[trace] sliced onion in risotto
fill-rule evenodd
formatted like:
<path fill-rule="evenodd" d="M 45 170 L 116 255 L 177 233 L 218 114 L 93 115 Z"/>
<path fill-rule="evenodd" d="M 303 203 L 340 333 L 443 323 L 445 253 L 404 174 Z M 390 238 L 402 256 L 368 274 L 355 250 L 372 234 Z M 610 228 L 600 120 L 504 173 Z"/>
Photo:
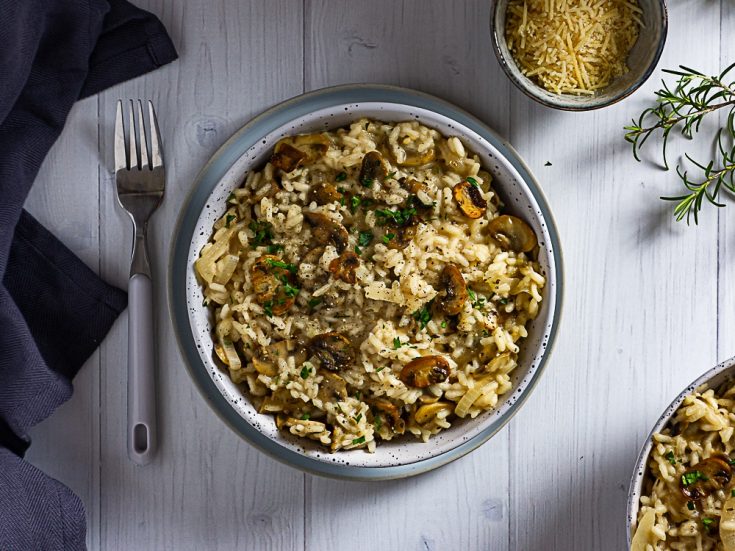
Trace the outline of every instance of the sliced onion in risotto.
<path fill-rule="evenodd" d="M 650 543 L 650 539 L 655 522 L 655 509 L 649 509 L 642 517 L 639 523 L 634 536 L 631 542 L 631 551 L 646 551 L 646 547 Z"/>
<path fill-rule="evenodd" d="M 493 377 L 486 377 L 484 380 L 478 381 L 476 385 L 465 393 L 458 403 L 455 409 L 455 414 L 459 417 L 463 418 L 469 411 L 472 406 L 492 385 L 497 384 Z"/>
<path fill-rule="evenodd" d="M 722 542 L 724 551 L 735 551 L 735 498 L 731 493 L 730 497 L 725 501 L 722 508 L 719 526 L 719 533 L 721 542 Z"/>

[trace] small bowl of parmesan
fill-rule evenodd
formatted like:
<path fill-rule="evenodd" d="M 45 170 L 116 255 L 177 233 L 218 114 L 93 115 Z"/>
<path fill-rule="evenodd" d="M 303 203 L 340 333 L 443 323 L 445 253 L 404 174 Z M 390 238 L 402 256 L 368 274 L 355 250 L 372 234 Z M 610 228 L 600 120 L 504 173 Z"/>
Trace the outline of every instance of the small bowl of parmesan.
<path fill-rule="evenodd" d="M 631 94 L 647 80 L 654 70 L 664 48 L 668 25 L 665 0 L 497 0 L 492 19 L 493 48 L 503 69 L 512 82 L 528 96 L 544 105 L 562 110 L 577 111 L 597 109 L 613 104 Z"/>

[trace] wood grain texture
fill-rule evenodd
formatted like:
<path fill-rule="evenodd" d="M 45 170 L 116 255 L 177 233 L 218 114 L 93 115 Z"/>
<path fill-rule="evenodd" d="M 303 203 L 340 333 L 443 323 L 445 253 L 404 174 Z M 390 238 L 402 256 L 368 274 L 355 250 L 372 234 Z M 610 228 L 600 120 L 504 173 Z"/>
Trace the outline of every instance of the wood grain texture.
<path fill-rule="evenodd" d="M 115 202 L 110 140 L 116 98 L 151 98 L 157 106 L 168 162 L 167 197 L 151 226 L 151 250 L 158 294 L 159 379 L 161 443 L 159 456 L 150 467 L 136 468 L 127 459 L 125 449 L 127 320 L 123 316 L 77 380 L 75 398 L 35 431 L 30 460 L 78 491 L 89 511 L 89 549 L 250 549 L 305 550 L 356 549 L 564 551 L 617 550 L 624 547 L 624 513 L 629 480 L 638 449 L 661 411 L 686 384 L 717 361 L 735 354 L 735 294 L 727 283 L 735 277 L 735 232 L 728 209 L 707 213 L 697 229 L 672 222 L 671 207 L 657 196 L 679 192 L 677 177 L 654 166 L 659 151 L 647 147 L 643 164 L 634 162 L 621 127 L 650 102 L 661 75 L 659 70 L 641 91 L 614 107 L 586 114 L 556 112 L 534 104 L 508 83 L 493 56 L 488 29 L 491 3 L 480 1 L 252 0 L 142 0 L 137 3 L 160 16 L 172 34 L 182 59 L 153 73 L 117 87 L 76 107 L 31 196 L 28 207 L 109 281 L 126 286 L 131 227 Z M 506 428 L 474 453 L 437 471 L 408 480 L 373 484 L 334 481 L 305 475 L 274 462 L 237 438 L 208 408 L 186 374 L 169 319 L 164 279 L 177 215 L 199 169 L 219 145 L 256 112 L 303 91 L 346 82 L 381 82 L 419 89 L 450 100 L 481 118 L 513 143 L 539 179 L 556 216 L 563 243 L 566 272 L 565 310 L 557 344 L 546 372 L 530 400 Z M 735 20 L 725 5 L 687 0 L 671 4 L 669 38 L 660 68 L 682 63 L 713 72 L 735 59 L 735 49 L 726 35 Z M 686 149 L 705 156 L 710 146 L 701 140 Z"/>

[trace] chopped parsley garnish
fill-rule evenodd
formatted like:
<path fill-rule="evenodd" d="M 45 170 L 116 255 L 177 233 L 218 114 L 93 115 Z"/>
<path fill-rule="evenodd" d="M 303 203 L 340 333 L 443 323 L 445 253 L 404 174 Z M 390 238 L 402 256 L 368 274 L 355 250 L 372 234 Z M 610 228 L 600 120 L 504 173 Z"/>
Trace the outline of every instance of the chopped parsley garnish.
<path fill-rule="evenodd" d="M 300 288 L 292 285 L 286 281 L 286 282 L 283 283 L 284 289 L 284 294 L 288 297 L 293 297 L 297 296 L 300 291 Z"/>
<path fill-rule="evenodd" d="M 466 180 L 473 186 L 479 188 L 479 185 L 476 179 L 472 177 L 467 177 Z"/>
<path fill-rule="evenodd" d="M 393 171 L 389 173 L 386 178 L 389 179 L 395 178 L 394 177 L 396 173 L 397 172 Z"/>
<path fill-rule="evenodd" d="M 706 518 L 702 518 L 702 523 L 704 527 L 707 531 L 709 534 L 709 532 L 713 527 L 714 529 L 714 519 L 705 517 Z"/>
<path fill-rule="evenodd" d="M 385 366 L 382 366 L 376 369 L 376 373 L 378 373 L 382 371 L 384 368 L 385 370 Z"/>
<path fill-rule="evenodd" d="M 307 421 L 305 420 L 310 420 L 310 415 L 309 413 L 305 413 L 301 416 L 301 420 Z"/>
<path fill-rule="evenodd" d="M 688 486 L 695 483 L 699 480 L 705 481 L 710 480 L 704 474 L 697 470 L 693 471 L 686 472 L 681 476 L 681 481 L 684 486 Z"/>
<path fill-rule="evenodd" d="M 401 348 L 402 344 L 399 337 L 395 337 L 393 340 L 394 349 L 397 350 Z"/>
<path fill-rule="evenodd" d="M 479 298 L 476 294 L 472 289 L 468 288 L 467 290 L 471 300 L 471 304 L 474 308 L 481 309 L 483 308 L 485 304 L 486 298 L 481 296 Z"/>
<path fill-rule="evenodd" d="M 300 375 L 302 379 L 307 379 L 310 373 L 311 373 L 311 369 L 310 367 L 305 365 L 302 368 Z"/>
<path fill-rule="evenodd" d="M 358 237 L 358 246 L 362 247 L 366 247 L 372 242 L 373 238 L 373 233 L 369 231 L 360 231 Z"/>
<path fill-rule="evenodd" d="M 375 415 L 374 421 L 375 431 L 380 431 L 380 429 L 382 425 L 382 420 L 380 416 L 381 415 Z"/>
<path fill-rule="evenodd" d="M 362 197 L 358 195 L 355 195 L 350 198 L 350 211 L 354 214 L 362 202 Z"/>
<path fill-rule="evenodd" d="M 336 175 L 335 180 L 337 182 L 341 182 L 345 180 L 346 180 L 347 176 L 346 172 L 342 171 Z"/>
<path fill-rule="evenodd" d="M 236 219 L 236 216 L 234 215 L 229 214 L 226 216 L 225 223 L 225 227 L 228 228 L 229 228 L 232 221 Z"/>
<path fill-rule="evenodd" d="M 230 193 L 226 200 L 228 203 L 233 202 L 236 200 L 236 197 L 234 193 Z"/>
<path fill-rule="evenodd" d="M 673 465 L 677 464 L 676 463 L 676 459 L 674 455 L 673 451 L 669 451 L 665 456 L 668 461 Z"/>
<path fill-rule="evenodd" d="M 690 501 L 687 502 L 687 507 L 688 509 L 693 511 L 695 508 L 694 502 Z"/>
<path fill-rule="evenodd" d="M 375 212 L 378 219 L 378 224 L 383 225 L 389 222 L 392 222 L 400 226 L 406 225 L 417 212 L 414 207 L 396 210 L 386 209 L 377 209 Z"/>
<path fill-rule="evenodd" d="M 358 246 L 355 246 L 354 249 L 355 255 L 356 253 L 359 257 L 362 253 L 362 249 Z"/>
<path fill-rule="evenodd" d="M 507 305 L 509 303 L 509 299 L 506 297 L 501 297 L 498 302 L 503 305 Z"/>
<path fill-rule="evenodd" d="M 355 417 L 354 418 L 355 422 L 358 423 L 361 419 L 363 415 L 362 412 Z"/>
<path fill-rule="evenodd" d="M 382 237 L 382 241 L 386 244 L 388 244 L 391 240 L 395 238 L 395 234 L 393 233 L 387 233 Z"/>
<path fill-rule="evenodd" d="M 310 309 L 313 309 L 320 304 L 321 304 L 322 300 L 323 299 L 317 298 L 313 298 L 309 300 L 307 304 Z"/>
<path fill-rule="evenodd" d="M 273 237 L 273 226 L 268 222 L 263 222 L 254 220 L 250 222 L 248 227 L 255 235 L 251 242 L 251 247 L 254 248 L 269 243 Z"/>
<path fill-rule="evenodd" d="M 447 327 L 447 323 L 446 321 L 442 321 L 441 326 L 441 328 L 445 328 Z"/>
<path fill-rule="evenodd" d="M 372 187 L 373 183 L 374 183 L 374 179 L 370 178 L 363 178 L 360 183 L 365 187 L 368 188 Z"/>
<path fill-rule="evenodd" d="M 432 318 L 431 307 L 434 299 L 432 299 L 420 309 L 416 311 L 412 314 L 413 319 L 420 323 L 420 330 L 424 329 Z"/>
<path fill-rule="evenodd" d="M 352 444 L 355 445 L 361 444 L 365 443 L 366 439 L 365 436 L 363 436 L 352 440 Z"/>
<path fill-rule="evenodd" d="M 268 317 L 272 317 L 273 315 L 272 306 L 273 308 L 273 301 L 269 301 L 264 302 L 263 307 L 264 311 Z"/>
<path fill-rule="evenodd" d="M 265 259 L 271 266 L 285 269 L 292 273 L 296 273 L 299 269 L 293 264 L 287 263 L 282 261 L 270 259 Z"/>
<path fill-rule="evenodd" d="M 284 246 L 281 244 L 272 244 L 267 247 L 267 252 L 270 254 L 275 254 L 279 252 L 284 250 Z"/>
<path fill-rule="evenodd" d="M 207 298 L 205 298 L 202 302 L 202 306 L 204 307 L 208 306 L 209 303 Z"/>

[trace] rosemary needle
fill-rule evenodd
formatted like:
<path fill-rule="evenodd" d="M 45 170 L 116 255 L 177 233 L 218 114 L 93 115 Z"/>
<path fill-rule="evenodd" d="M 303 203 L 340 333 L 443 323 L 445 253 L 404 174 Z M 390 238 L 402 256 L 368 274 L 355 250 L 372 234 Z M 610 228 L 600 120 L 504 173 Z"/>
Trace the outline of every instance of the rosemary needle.
<path fill-rule="evenodd" d="M 718 207 L 725 206 L 717 199 L 722 188 L 735 192 L 735 90 L 735 83 L 728 80 L 728 73 L 735 67 L 733 63 L 717 76 L 708 76 L 701 72 L 681 65 L 679 70 L 663 70 L 668 74 L 676 76 L 677 80 L 673 88 L 662 80 L 662 88 L 655 92 L 657 105 L 644 110 L 638 118 L 625 128 L 625 139 L 632 144 L 634 158 L 640 161 L 639 152 L 650 136 L 659 132 L 662 139 L 662 152 L 664 167 L 668 170 L 667 146 L 670 133 L 676 129 L 685 137 L 690 139 L 699 132 L 702 121 L 707 115 L 726 109 L 728 113 L 725 126 L 717 131 L 717 158 L 704 163 L 696 161 L 686 153 L 685 158 L 694 166 L 699 175 L 695 178 L 679 164 L 676 171 L 685 189 L 684 194 L 661 198 L 677 202 L 674 210 L 675 220 L 698 223 L 698 216 L 705 202 Z"/>

